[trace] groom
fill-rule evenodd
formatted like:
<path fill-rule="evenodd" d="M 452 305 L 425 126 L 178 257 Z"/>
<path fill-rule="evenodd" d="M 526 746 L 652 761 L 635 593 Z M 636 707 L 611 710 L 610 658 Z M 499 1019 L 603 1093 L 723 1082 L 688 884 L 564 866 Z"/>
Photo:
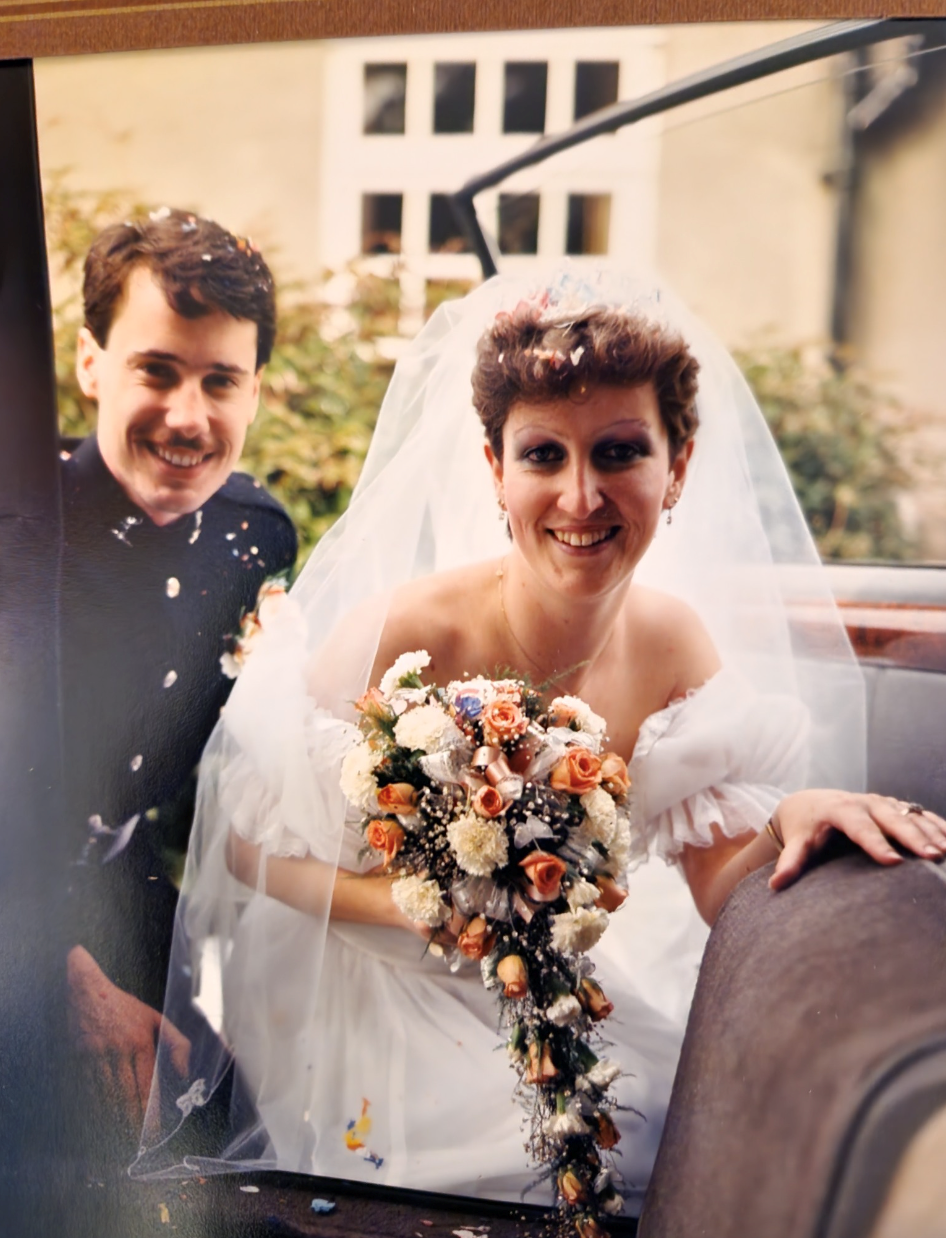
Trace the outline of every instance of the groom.
<path fill-rule="evenodd" d="M 234 471 L 258 405 L 262 369 L 270 357 L 275 331 L 275 290 L 269 268 L 251 243 L 198 216 L 162 208 L 146 218 L 109 227 L 95 240 L 86 259 L 83 290 L 85 322 L 77 341 L 77 381 L 98 408 L 97 431 L 63 456 L 62 686 L 66 803 L 73 834 L 67 914 L 69 1038 L 104 1128 L 118 1122 L 131 1149 L 141 1130 L 159 1033 L 184 1076 L 190 1048 L 185 1031 L 160 1022 L 177 894 L 171 866 L 189 831 L 191 776 L 231 686 L 219 662 L 266 579 L 293 567 L 297 538 L 285 510 L 250 477 Z"/>

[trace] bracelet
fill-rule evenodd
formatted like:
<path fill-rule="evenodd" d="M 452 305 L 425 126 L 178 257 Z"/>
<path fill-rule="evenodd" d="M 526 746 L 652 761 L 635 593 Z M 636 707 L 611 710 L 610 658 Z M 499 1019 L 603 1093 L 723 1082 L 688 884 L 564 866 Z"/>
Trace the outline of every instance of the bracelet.
<path fill-rule="evenodd" d="M 765 832 L 767 833 L 775 844 L 780 853 L 784 848 L 784 841 L 778 832 L 775 825 L 774 814 L 766 823 L 764 827 Z"/>

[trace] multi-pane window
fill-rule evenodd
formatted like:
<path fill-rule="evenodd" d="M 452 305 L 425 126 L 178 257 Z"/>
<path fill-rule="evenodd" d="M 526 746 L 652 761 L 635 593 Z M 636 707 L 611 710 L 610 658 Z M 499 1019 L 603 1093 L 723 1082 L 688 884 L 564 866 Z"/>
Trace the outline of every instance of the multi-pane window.
<path fill-rule="evenodd" d="M 590 114 L 616 102 L 618 98 L 619 63 L 607 61 L 576 62 L 575 71 L 574 119 L 577 121 Z"/>
<path fill-rule="evenodd" d="M 500 194 L 498 212 L 498 240 L 500 252 L 504 254 L 536 254 L 538 250 L 539 194 Z"/>
<path fill-rule="evenodd" d="M 402 63 L 385 64 L 365 64 L 364 69 L 364 118 L 363 133 L 368 134 L 405 134 L 405 110 L 407 75 L 407 65 Z"/>
<path fill-rule="evenodd" d="M 545 125 L 548 67 L 545 62 L 510 62 L 505 64 L 503 133 L 544 133 Z"/>
<path fill-rule="evenodd" d="M 475 99 L 476 63 L 447 62 L 435 64 L 434 97 L 434 115 L 433 132 L 440 134 L 472 133 L 473 129 Z"/>
<path fill-rule="evenodd" d="M 469 252 L 469 245 L 465 235 L 455 216 L 447 194 L 437 193 L 431 195 L 430 202 L 428 248 L 431 253 L 456 253 Z"/>
<path fill-rule="evenodd" d="M 366 254 L 401 253 L 402 216 L 403 212 L 403 195 L 391 193 L 362 194 L 362 238 L 361 253 Z"/>
<path fill-rule="evenodd" d="M 565 252 L 570 255 L 583 255 L 606 254 L 608 250 L 611 201 L 611 194 L 572 194 L 568 196 Z"/>

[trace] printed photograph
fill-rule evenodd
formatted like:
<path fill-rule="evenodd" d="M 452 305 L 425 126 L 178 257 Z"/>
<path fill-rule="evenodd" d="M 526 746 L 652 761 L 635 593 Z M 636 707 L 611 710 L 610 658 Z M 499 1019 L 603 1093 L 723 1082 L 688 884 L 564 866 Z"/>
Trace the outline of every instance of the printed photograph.
<path fill-rule="evenodd" d="M 943 1236 L 939 1165 L 946 1142 L 946 761 L 946 389 L 944 374 L 946 23 L 793 21 L 379 37 L 49 58 L 32 66 L 52 319 L 62 538 L 56 578 L 63 851 L 49 893 L 63 978 L 55 1008 L 55 1187 L 80 1233 L 580 1235 L 764 1234 L 771 1238 Z"/>

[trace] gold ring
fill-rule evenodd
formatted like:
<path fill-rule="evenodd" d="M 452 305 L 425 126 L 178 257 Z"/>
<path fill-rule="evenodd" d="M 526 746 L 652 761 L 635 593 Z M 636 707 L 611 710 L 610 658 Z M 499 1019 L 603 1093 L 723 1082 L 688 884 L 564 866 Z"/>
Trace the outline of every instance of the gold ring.
<path fill-rule="evenodd" d="M 775 844 L 780 853 L 784 848 L 784 842 L 777 833 L 774 826 L 772 817 L 765 823 L 764 830 L 768 834 Z"/>

